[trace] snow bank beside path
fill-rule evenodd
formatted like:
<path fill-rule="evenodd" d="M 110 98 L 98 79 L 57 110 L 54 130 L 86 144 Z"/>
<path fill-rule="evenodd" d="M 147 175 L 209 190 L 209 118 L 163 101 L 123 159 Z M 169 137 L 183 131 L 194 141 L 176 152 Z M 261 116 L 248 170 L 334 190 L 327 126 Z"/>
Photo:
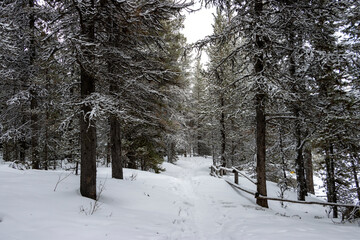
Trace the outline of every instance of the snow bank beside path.
<path fill-rule="evenodd" d="M 156 239 L 160 240 L 171 239 L 207 240 L 224 239 L 319 239 L 359 239 L 360 229 L 357 225 L 336 225 L 326 216 L 325 208 L 319 206 L 287 204 L 287 208 L 281 208 L 280 202 L 270 202 L 270 210 L 257 207 L 252 196 L 234 190 L 223 180 L 208 176 L 211 159 L 195 157 L 191 158 L 180 158 L 176 165 L 164 163 L 165 172 L 161 174 L 124 169 L 125 180 L 111 179 L 111 168 L 98 168 L 98 182 L 105 186 L 100 199 L 100 208 L 92 215 L 88 215 L 95 201 L 79 196 L 79 176 L 71 175 L 58 184 L 56 191 L 54 189 L 58 179 L 66 176 L 68 172 L 58 171 L 43 171 L 31 170 L 23 171 L 12 169 L 5 165 L 0 165 L 0 240 L 61 240 L 136 239 Z M 274 183 L 268 183 L 269 195 L 277 196 L 278 189 Z M 244 187 L 253 188 L 247 180 L 241 178 L 240 182 Z M 288 198 L 296 197 L 293 192 L 288 192 Z"/>

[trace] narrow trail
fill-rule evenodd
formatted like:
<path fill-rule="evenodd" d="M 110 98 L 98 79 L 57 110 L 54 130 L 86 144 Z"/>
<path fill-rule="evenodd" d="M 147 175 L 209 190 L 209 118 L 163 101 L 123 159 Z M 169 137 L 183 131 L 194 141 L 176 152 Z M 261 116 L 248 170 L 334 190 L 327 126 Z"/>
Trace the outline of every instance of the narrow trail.
<path fill-rule="evenodd" d="M 354 228 L 340 227 L 333 227 L 333 223 L 325 217 L 324 208 L 317 206 L 301 206 L 290 204 L 284 209 L 278 202 L 269 202 L 270 208 L 266 209 L 257 206 L 253 197 L 248 194 L 234 190 L 224 180 L 210 176 L 208 172 L 213 160 L 199 157 L 180 158 L 175 165 L 165 164 L 166 171 L 162 174 L 170 176 L 168 182 L 172 195 L 177 196 L 172 204 L 176 213 L 166 232 L 159 238 L 153 240 L 221 240 L 244 239 L 248 240 L 269 239 L 285 240 L 290 238 L 297 239 L 313 239 L 324 240 L 342 238 L 345 232 L 349 239 L 358 239 L 358 235 Z M 276 196 L 278 189 L 275 183 L 267 182 L 269 196 Z M 241 184 L 245 187 L 255 187 L 245 179 L 241 179 Z M 296 193 L 288 191 L 289 196 L 296 199 Z"/>
<path fill-rule="evenodd" d="M 239 203 L 233 202 L 240 197 L 222 180 L 209 176 L 209 168 L 211 164 L 211 159 L 193 157 L 189 158 L 181 158 L 176 164 L 176 170 L 170 171 L 164 173 L 175 178 L 172 183 L 172 190 L 179 195 L 179 200 L 174 203 L 178 209 L 178 218 L 173 221 L 174 228 L 167 238 L 172 240 L 179 239 L 221 239 L 221 233 L 227 222 L 231 221 L 231 217 L 228 213 L 241 206 Z"/>

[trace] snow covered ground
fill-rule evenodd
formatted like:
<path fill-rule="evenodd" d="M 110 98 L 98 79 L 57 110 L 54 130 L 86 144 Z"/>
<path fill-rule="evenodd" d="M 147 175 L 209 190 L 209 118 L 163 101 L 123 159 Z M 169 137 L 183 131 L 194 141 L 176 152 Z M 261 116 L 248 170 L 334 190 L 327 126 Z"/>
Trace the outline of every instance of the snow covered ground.
<path fill-rule="evenodd" d="M 79 176 L 71 175 L 67 177 L 68 172 L 58 171 L 44 171 L 30 170 L 22 171 L 9 168 L 7 164 L 0 164 L 0 240 L 59 240 L 138 239 L 187 239 L 191 240 L 232 239 L 243 240 L 260 239 L 305 239 L 309 240 L 314 239 L 360 239 L 360 227 L 356 224 L 335 224 L 327 216 L 324 207 L 320 206 L 289 204 L 283 209 L 278 202 L 270 202 L 270 209 L 264 209 L 257 206 L 253 197 L 245 193 L 236 191 L 223 180 L 209 176 L 210 159 L 194 157 L 192 158 L 180 158 L 176 165 L 165 163 L 166 172 L 159 174 L 125 169 L 126 180 L 111 179 L 111 170 L 107 168 L 98 168 L 98 182 L 105 186 L 100 199 L 100 207 L 91 215 L 91 209 L 94 204 L 92 200 L 81 197 L 79 193 Z M 275 184 L 268 182 L 269 196 L 277 196 L 278 189 Z M 252 189 L 256 188 L 247 180 L 240 177 L 240 185 Z M 288 192 L 287 197 L 291 199 L 297 198 L 294 192 Z M 53 191 L 60 177 L 65 179 Z"/>

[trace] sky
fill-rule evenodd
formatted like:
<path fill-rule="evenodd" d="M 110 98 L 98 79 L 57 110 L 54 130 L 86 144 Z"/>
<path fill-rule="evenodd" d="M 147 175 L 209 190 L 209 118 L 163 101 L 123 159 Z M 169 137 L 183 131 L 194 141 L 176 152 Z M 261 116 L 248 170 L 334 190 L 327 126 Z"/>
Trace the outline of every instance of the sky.
<path fill-rule="evenodd" d="M 212 27 L 213 19 L 214 8 L 206 9 L 204 7 L 200 10 L 192 13 L 185 13 L 186 18 L 184 23 L 185 27 L 182 32 L 186 36 L 188 43 L 193 43 L 205 37 L 206 36 L 211 35 L 213 31 Z M 200 8 L 200 4 L 195 4 L 195 6 L 191 8 L 194 9 L 198 9 Z"/>
<path fill-rule="evenodd" d="M 213 33 L 212 23 L 213 25 L 213 13 L 215 12 L 215 8 L 206 9 L 205 7 L 201 7 L 200 3 L 196 3 L 191 9 L 199 9 L 201 10 L 192 13 L 184 12 L 186 18 L 184 22 L 184 28 L 182 32 L 185 36 L 187 38 L 187 42 L 190 44 L 202 39 L 209 35 Z M 201 63 L 205 64 L 208 60 L 208 57 L 204 51 L 201 56 Z"/>

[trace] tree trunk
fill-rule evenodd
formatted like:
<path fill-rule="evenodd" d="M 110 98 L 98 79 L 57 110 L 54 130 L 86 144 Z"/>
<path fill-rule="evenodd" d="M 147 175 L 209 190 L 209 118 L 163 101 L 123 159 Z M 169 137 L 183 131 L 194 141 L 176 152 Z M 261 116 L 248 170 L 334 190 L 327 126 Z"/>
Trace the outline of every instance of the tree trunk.
<path fill-rule="evenodd" d="M 110 138 L 111 133 L 109 132 L 107 141 L 106 156 L 106 167 L 110 167 L 109 166 L 111 162 L 111 136 Z M 110 126 L 110 122 L 109 120 L 109 124 Z"/>
<path fill-rule="evenodd" d="M 279 140 L 280 156 L 282 164 L 282 168 L 284 181 L 287 186 L 287 173 L 286 175 L 287 167 L 285 157 L 284 149 L 283 144 L 283 132 L 281 124 L 278 129 L 279 131 Z"/>
<path fill-rule="evenodd" d="M 221 166 L 226 167 L 227 165 L 227 160 L 225 155 L 226 149 L 226 138 L 225 119 L 224 107 L 225 103 L 224 98 L 222 93 L 220 92 L 219 100 L 220 108 L 220 121 L 219 119 L 220 127 L 220 134 L 221 140 L 220 138 L 221 147 L 220 151 L 221 157 L 220 155 L 221 161 Z M 215 71 L 215 74 L 217 82 L 218 87 L 222 88 L 222 79 L 218 71 Z"/>
<path fill-rule="evenodd" d="M 11 147 L 9 143 L 10 142 L 4 142 L 3 145 L 3 160 L 4 162 L 8 162 L 11 161 Z"/>
<path fill-rule="evenodd" d="M 225 116 L 223 108 L 224 106 L 224 98 L 222 97 L 220 98 L 221 108 L 221 113 L 220 124 L 221 142 L 221 165 L 224 167 L 228 166 L 227 165 L 227 161 L 225 156 L 226 146 L 226 140 L 225 123 Z"/>
<path fill-rule="evenodd" d="M 43 152 L 44 150 L 44 160 L 43 158 L 44 166 L 45 170 L 48 170 L 49 163 L 48 152 L 48 143 L 49 145 L 48 141 L 49 137 L 48 136 L 48 129 L 49 113 L 47 108 L 46 113 L 45 128 L 45 132 L 44 147 Z"/>
<path fill-rule="evenodd" d="M 303 154 L 303 148 L 301 132 L 301 125 L 299 117 L 299 109 L 296 107 L 294 107 L 294 114 L 296 118 L 295 128 L 296 148 L 296 155 L 295 164 L 297 183 L 297 190 L 298 200 L 303 201 L 305 201 L 305 198 L 307 194 L 306 186 L 305 171 L 304 161 Z"/>
<path fill-rule="evenodd" d="M 111 148 L 112 170 L 112 178 L 119 179 L 123 179 L 123 168 L 122 153 L 121 130 L 121 126 L 120 121 L 116 115 L 112 114 L 110 117 L 110 142 Z M 119 29 L 116 22 L 114 22 L 113 17 L 112 8 L 109 16 L 110 27 L 109 32 L 110 34 L 109 43 L 114 46 L 119 42 L 119 37 L 117 32 Z M 118 93 L 120 81 L 117 79 L 112 79 L 109 90 L 110 94 L 116 98 L 116 94 Z M 115 64 L 109 59 L 107 63 L 108 65 L 108 70 L 111 74 L 114 72 L 113 65 Z M 105 2 L 102 4 L 106 4 Z"/>
<path fill-rule="evenodd" d="M 123 179 L 123 166 L 121 152 L 121 134 L 120 123 L 116 116 L 111 116 L 110 119 L 110 136 L 111 148 L 112 168 L 112 177 L 118 179 Z"/>
<path fill-rule="evenodd" d="M 353 158 L 351 161 L 351 165 L 353 173 L 354 181 L 355 181 L 356 189 L 359 202 L 360 200 L 360 187 L 358 178 L 357 169 L 357 164 L 356 166 L 355 161 Z"/>
<path fill-rule="evenodd" d="M 35 169 L 39 169 L 40 167 L 39 155 L 38 146 L 38 133 L 39 129 L 38 122 L 38 114 L 36 113 L 38 106 L 37 99 L 37 95 L 35 91 L 31 90 L 30 92 L 31 96 L 30 109 L 31 107 L 31 156 L 32 168 Z"/>
<path fill-rule="evenodd" d="M 39 157 L 38 142 L 38 131 L 39 131 L 37 110 L 38 106 L 37 96 L 35 83 L 33 81 L 33 75 L 35 56 L 36 53 L 35 48 L 35 27 L 34 4 L 34 0 L 28 0 L 29 8 L 29 35 L 30 33 L 29 40 L 29 65 L 30 71 L 29 76 L 29 80 L 31 87 L 30 92 L 31 98 L 30 102 L 31 118 L 30 116 L 31 124 L 31 160 L 33 169 L 39 169 L 40 167 Z"/>
<path fill-rule="evenodd" d="M 44 157 L 43 160 L 45 170 L 48 170 L 49 166 L 50 168 L 49 155 L 49 126 L 50 116 L 49 107 L 51 104 L 49 95 L 46 99 L 46 103 L 47 103 L 45 111 L 45 124 L 44 122 L 45 136 L 43 150 Z M 50 91 L 50 78 L 48 74 L 48 71 L 46 71 L 46 79 L 47 81 L 46 86 L 46 90 L 49 91 Z"/>
<path fill-rule="evenodd" d="M 176 153 L 175 155 L 175 144 L 173 140 L 169 139 L 168 141 L 167 148 L 167 152 L 168 162 L 170 163 L 174 163 L 176 158 L 175 157 Z"/>
<path fill-rule="evenodd" d="M 257 155 L 256 153 L 257 161 L 256 171 L 257 175 L 257 192 L 263 196 L 267 196 L 266 179 L 266 145 L 265 138 L 266 130 L 265 107 L 265 95 L 261 87 L 263 79 L 262 73 L 264 69 L 263 55 L 264 45 L 263 37 L 257 33 L 255 42 L 258 52 L 256 55 L 254 67 L 255 73 L 259 78 L 257 81 L 258 87 L 255 101 L 256 111 L 256 147 Z M 261 22 L 261 17 L 263 9 L 263 4 L 262 0 L 255 0 L 255 6 L 254 6 L 256 21 Z M 256 202 L 260 206 L 268 208 L 268 203 L 266 199 L 260 199 L 258 198 Z"/>
<path fill-rule="evenodd" d="M 302 132 L 301 130 L 302 126 L 302 122 L 300 118 L 301 104 L 302 103 L 297 100 L 291 103 L 291 107 L 293 111 L 295 118 L 295 124 L 294 135 L 296 142 L 296 152 L 295 165 L 297 184 L 297 198 L 301 201 L 305 201 L 305 197 L 307 196 L 306 181 L 305 176 L 305 167 L 303 155 L 303 151 Z M 292 89 L 291 89 L 294 94 L 298 93 L 300 91 L 295 87 L 298 86 L 298 82 L 296 74 L 296 70 L 295 51 L 297 38 L 294 33 L 294 28 L 293 23 L 294 19 L 290 19 L 291 24 L 289 36 L 289 44 L 291 48 L 289 55 L 289 73 L 293 82 L 292 85 Z"/>
<path fill-rule="evenodd" d="M 256 97 L 256 135 L 257 157 L 257 164 L 256 168 L 257 178 L 257 192 L 263 196 L 267 196 L 266 179 L 266 166 L 265 168 L 266 154 L 265 133 L 266 129 L 265 112 L 265 108 L 263 103 L 264 99 L 264 95 L 258 94 Z M 268 203 L 266 199 L 257 199 L 256 203 L 263 207 L 268 207 Z"/>
<path fill-rule="evenodd" d="M 326 176 L 327 190 L 327 194 L 328 202 L 337 203 L 336 185 L 335 172 L 333 154 L 333 147 L 331 144 L 330 146 L 326 148 L 326 154 L 325 159 L 327 178 Z M 338 216 L 338 210 L 336 206 L 334 206 L 333 211 L 333 218 L 337 218 Z"/>
<path fill-rule="evenodd" d="M 309 193 L 315 194 L 313 176 L 313 167 L 312 158 L 311 147 L 308 143 L 305 147 L 304 152 L 305 165 L 306 181 L 307 189 Z"/>
<path fill-rule="evenodd" d="M 16 149 L 16 156 L 19 156 L 19 161 L 23 163 L 25 163 L 26 159 L 26 151 L 27 147 L 26 138 L 27 137 L 23 136 L 22 137 L 16 145 L 17 145 Z M 23 114 L 22 121 L 24 125 L 26 121 L 23 110 L 22 112 L 24 115 Z M 24 134 L 23 132 L 22 134 Z"/>
<path fill-rule="evenodd" d="M 89 119 L 88 113 L 92 110 L 90 106 L 84 104 L 81 109 L 80 124 L 81 151 L 81 174 L 80 191 L 83 197 L 87 197 L 92 199 L 96 199 L 96 132 L 95 121 Z M 84 98 L 94 92 L 95 88 L 95 81 L 82 67 L 81 72 L 81 94 Z"/>
<path fill-rule="evenodd" d="M 81 154 L 81 165 L 80 188 L 81 195 L 96 200 L 96 130 L 95 121 L 89 117 L 89 114 L 92 110 L 91 106 L 84 104 L 81 106 L 80 123 Z M 95 92 L 95 79 L 92 74 L 88 72 L 82 62 L 80 66 L 81 74 L 81 97 L 84 99 Z M 81 33 L 89 42 L 94 42 L 94 24 L 93 20 L 82 18 Z M 93 51 L 86 49 L 89 47 L 82 47 L 84 57 L 88 62 L 93 63 Z M 94 0 L 90 0 L 90 8 L 94 9 Z M 85 66 L 89 69 L 91 67 Z M 82 15 L 82 12 L 78 13 Z"/>

